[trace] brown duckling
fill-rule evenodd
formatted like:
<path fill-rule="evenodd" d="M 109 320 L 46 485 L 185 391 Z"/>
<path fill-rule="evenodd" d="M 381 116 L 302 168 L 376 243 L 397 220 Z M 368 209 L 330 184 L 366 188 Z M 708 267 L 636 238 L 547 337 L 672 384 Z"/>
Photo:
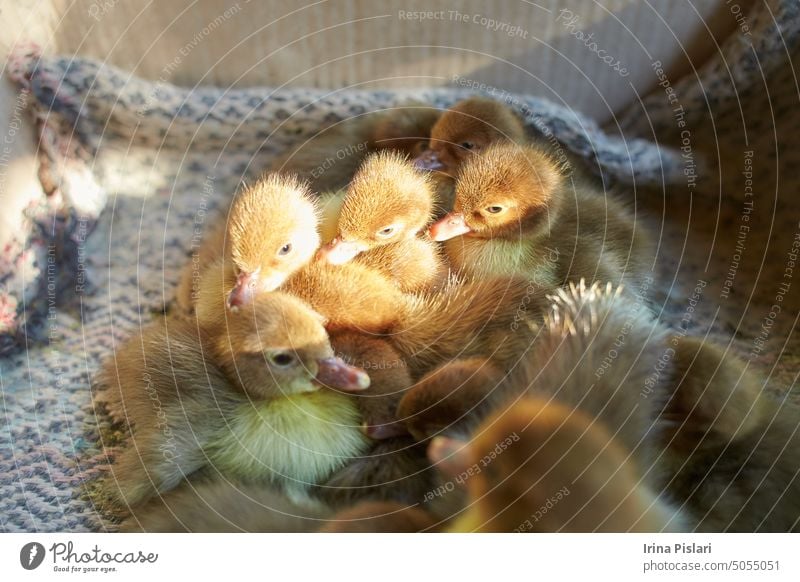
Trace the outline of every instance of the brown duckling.
<path fill-rule="evenodd" d="M 263 485 L 258 486 L 219 480 L 196 482 L 188 481 L 140 506 L 132 508 L 131 515 L 120 524 L 119 532 L 168 533 L 229 533 L 246 532 L 269 533 L 299 533 L 316 531 L 332 517 L 332 512 L 321 503 L 311 499 L 292 499 L 287 494 Z"/>
<path fill-rule="evenodd" d="M 410 162 L 396 152 L 380 152 L 367 158 L 349 185 L 340 205 L 335 237 L 319 251 L 319 256 L 331 264 L 342 264 L 354 259 L 367 266 L 379 270 L 395 281 L 406 291 L 421 290 L 442 282 L 447 270 L 436 244 L 429 240 L 417 238 L 418 233 L 426 227 L 432 219 L 434 199 L 429 177 L 414 170 Z"/>
<path fill-rule="evenodd" d="M 303 490 L 326 479 L 330 474 L 367 449 L 368 441 L 362 432 L 356 401 L 341 392 L 357 392 L 369 387 L 369 375 L 335 357 L 320 316 L 295 297 L 275 292 L 254 298 L 252 308 L 227 316 L 226 333 L 212 332 L 184 318 L 166 318 L 151 325 L 120 347 L 96 377 L 102 388 L 95 401 L 104 404 L 113 418 L 130 426 L 133 435 L 127 447 L 117 456 L 103 490 L 118 505 L 134 505 L 176 486 L 183 478 L 205 467 L 245 482 L 269 482 L 286 489 Z"/>
<path fill-rule="evenodd" d="M 435 241 L 446 241 L 446 253 L 453 267 L 470 276 L 527 276 L 544 285 L 562 285 L 569 281 L 633 282 L 644 276 L 644 264 L 648 243 L 643 230 L 635 227 L 635 223 L 622 204 L 594 190 L 594 186 L 563 174 L 563 165 L 541 146 L 491 145 L 481 155 L 472 157 L 463 164 L 458 176 L 454 211 L 431 227 L 430 234 Z"/>
<path fill-rule="evenodd" d="M 294 177 L 276 174 L 267 174 L 254 184 L 242 190 L 234 200 L 226 224 L 220 224 L 200 248 L 197 261 L 193 260 L 185 269 L 178 292 L 179 306 L 193 306 L 199 292 L 199 283 L 206 269 L 221 257 L 226 267 L 230 267 L 235 275 L 235 283 L 227 299 L 228 307 L 235 309 L 248 304 L 256 294 L 277 289 L 290 276 L 309 262 L 317 251 L 320 243 L 318 232 L 318 210 L 307 186 Z"/>
<path fill-rule="evenodd" d="M 375 151 L 394 150 L 405 156 L 416 157 L 423 151 L 429 139 L 431 129 L 439 117 L 441 111 L 420 103 L 410 102 L 391 109 L 367 114 L 360 117 L 344 121 L 326 129 L 276 160 L 271 166 L 273 171 L 294 173 L 309 182 L 312 190 L 318 193 L 336 191 L 346 187 L 366 157 Z"/>
<path fill-rule="evenodd" d="M 453 532 L 650 532 L 686 531 L 687 527 L 684 517 L 642 481 L 641 471 L 632 460 L 630 452 L 614 439 L 612 433 L 592 416 L 547 399 L 526 398 L 488 419 L 477 431 L 473 440 L 467 444 L 445 437 L 437 437 L 431 444 L 431 461 L 442 463 L 451 474 L 470 475 L 465 484 L 469 499 L 467 507 L 447 528 Z"/>
<path fill-rule="evenodd" d="M 443 174 L 452 178 L 456 176 L 462 163 L 476 153 L 480 153 L 492 144 L 500 142 L 524 143 L 526 138 L 525 128 L 519 116 L 501 102 L 481 97 L 473 97 L 460 102 L 443 113 L 432 129 L 429 148 L 415 159 L 415 165 L 418 169 L 432 171 Z"/>
<path fill-rule="evenodd" d="M 487 411 L 495 409 L 500 403 L 498 397 L 505 398 L 508 392 L 501 386 L 505 376 L 491 361 L 484 358 L 451 360 L 427 374 L 405 393 L 397 406 L 397 422 L 404 423 L 412 436 L 420 442 L 433 436 L 454 434 L 464 436 L 471 434 L 477 424 L 484 420 Z"/>

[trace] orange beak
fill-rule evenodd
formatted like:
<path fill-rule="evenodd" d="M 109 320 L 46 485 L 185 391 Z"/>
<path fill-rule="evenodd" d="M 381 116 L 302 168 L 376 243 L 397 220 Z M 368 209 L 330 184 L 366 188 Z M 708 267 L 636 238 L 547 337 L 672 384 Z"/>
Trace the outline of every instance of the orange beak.
<path fill-rule="evenodd" d="M 236 284 L 229 294 L 227 301 L 228 309 L 235 310 L 250 303 L 253 299 L 255 295 L 255 288 L 258 282 L 258 273 L 251 274 L 245 273 L 241 273 L 237 278 Z"/>
<path fill-rule="evenodd" d="M 319 258 L 326 261 L 330 264 L 339 265 L 349 262 L 359 254 L 367 249 L 365 244 L 353 241 L 345 241 L 336 236 L 331 242 L 320 249 L 318 253 Z"/>
<path fill-rule="evenodd" d="M 414 167 L 419 170 L 430 171 L 440 171 L 445 169 L 445 165 L 441 161 L 433 150 L 428 149 L 413 160 Z"/>
<path fill-rule="evenodd" d="M 432 225 L 429 229 L 429 235 L 432 240 L 439 242 L 448 240 L 457 236 L 469 233 L 472 230 L 466 223 L 463 215 L 459 213 L 450 213 Z"/>
<path fill-rule="evenodd" d="M 318 370 L 315 381 L 323 386 L 345 392 L 359 392 L 364 390 L 370 386 L 370 378 L 366 372 L 358 368 L 346 364 L 341 358 L 334 357 L 318 360 Z"/>

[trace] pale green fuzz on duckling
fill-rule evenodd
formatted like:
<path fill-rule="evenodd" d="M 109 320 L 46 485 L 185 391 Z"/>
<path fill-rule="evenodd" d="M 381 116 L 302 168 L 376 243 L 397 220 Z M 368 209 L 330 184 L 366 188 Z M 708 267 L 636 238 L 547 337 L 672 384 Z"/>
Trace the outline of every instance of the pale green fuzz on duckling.
<path fill-rule="evenodd" d="M 361 417 L 353 398 L 331 391 L 323 389 L 315 391 L 244 404 L 238 409 L 207 453 L 212 464 L 223 473 L 249 481 L 268 481 L 291 490 L 303 490 L 326 479 L 335 471 L 368 449 L 369 441 L 360 428 Z"/>

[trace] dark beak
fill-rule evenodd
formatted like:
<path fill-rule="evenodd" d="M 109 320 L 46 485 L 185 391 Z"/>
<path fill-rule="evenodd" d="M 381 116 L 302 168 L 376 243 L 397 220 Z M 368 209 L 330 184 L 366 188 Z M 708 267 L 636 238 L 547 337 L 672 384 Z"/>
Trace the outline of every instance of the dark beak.
<path fill-rule="evenodd" d="M 318 372 L 315 378 L 316 382 L 326 387 L 335 389 L 345 392 L 360 392 L 368 388 L 370 384 L 370 378 L 366 372 L 358 368 L 348 365 L 341 359 L 337 357 L 329 358 L 318 360 Z"/>
<path fill-rule="evenodd" d="M 413 162 L 415 168 L 419 170 L 430 171 L 440 171 L 445 169 L 444 164 L 439 159 L 437 154 L 432 150 L 428 149 L 418 156 Z"/>

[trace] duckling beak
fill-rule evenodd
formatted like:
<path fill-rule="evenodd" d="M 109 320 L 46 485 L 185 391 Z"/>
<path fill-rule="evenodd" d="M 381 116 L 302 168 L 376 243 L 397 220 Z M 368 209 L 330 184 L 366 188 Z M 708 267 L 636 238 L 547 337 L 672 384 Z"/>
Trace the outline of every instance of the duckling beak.
<path fill-rule="evenodd" d="M 444 170 L 445 166 L 441 161 L 433 150 L 428 149 L 413 160 L 414 167 L 419 170 L 432 171 L 437 171 Z"/>
<path fill-rule="evenodd" d="M 349 262 L 362 252 L 366 250 L 366 245 L 353 241 L 345 241 L 337 237 L 328 244 L 321 248 L 318 254 L 319 258 L 326 261 L 330 264 L 339 265 Z"/>
<path fill-rule="evenodd" d="M 366 372 L 358 368 L 348 365 L 341 359 L 337 357 L 332 357 L 318 360 L 318 371 L 315 381 L 323 386 L 346 392 L 359 392 L 364 390 L 370 386 L 370 378 Z"/>
<path fill-rule="evenodd" d="M 227 305 L 230 310 L 235 311 L 239 308 L 250 303 L 255 295 L 255 288 L 258 281 L 258 274 L 241 273 L 238 276 L 234 287 L 229 294 L 227 300 Z"/>
<path fill-rule="evenodd" d="M 448 240 L 457 236 L 469 233 L 472 229 L 466 224 L 463 214 L 452 213 L 447 215 L 437 222 L 432 225 L 429 230 L 429 235 L 432 240 L 439 242 Z"/>

